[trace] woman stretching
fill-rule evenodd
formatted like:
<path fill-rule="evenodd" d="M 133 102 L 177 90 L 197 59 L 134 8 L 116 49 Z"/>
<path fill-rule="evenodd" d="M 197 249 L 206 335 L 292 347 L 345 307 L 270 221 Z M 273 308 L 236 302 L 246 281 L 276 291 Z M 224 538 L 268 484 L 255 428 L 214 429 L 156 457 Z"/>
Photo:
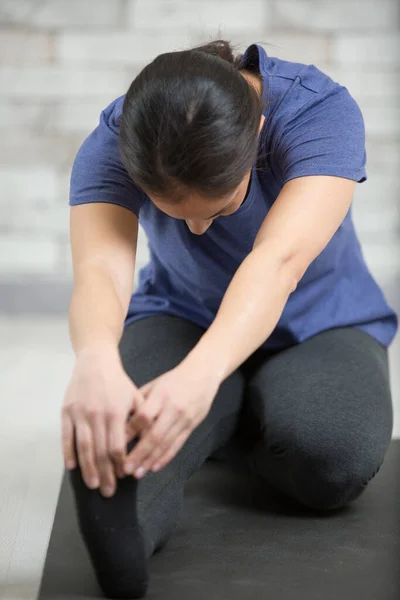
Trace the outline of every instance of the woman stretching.
<path fill-rule="evenodd" d="M 392 407 L 388 374 L 387 348 L 396 333 L 397 319 L 365 264 L 350 212 L 355 183 L 366 181 L 364 124 L 361 111 L 347 90 L 314 67 L 269 57 L 261 45 L 251 44 L 241 56 L 234 56 L 229 42 L 216 41 L 202 47 L 160 55 L 140 72 L 125 94 L 101 112 L 100 123 L 81 146 L 73 166 L 70 195 L 74 288 L 70 306 L 70 332 L 76 360 L 62 410 L 63 453 L 70 474 L 81 532 L 103 593 L 112 598 L 143 598 L 148 587 L 148 560 L 169 539 L 181 516 L 185 482 L 210 458 L 229 460 L 240 469 L 244 467 L 304 505 L 323 512 L 340 508 L 357 499 L 384 461 L 392 433 Z M 151 261 L 140 271 L 139 286 L 132 293 L 139 222 L 147 235 Z"/>

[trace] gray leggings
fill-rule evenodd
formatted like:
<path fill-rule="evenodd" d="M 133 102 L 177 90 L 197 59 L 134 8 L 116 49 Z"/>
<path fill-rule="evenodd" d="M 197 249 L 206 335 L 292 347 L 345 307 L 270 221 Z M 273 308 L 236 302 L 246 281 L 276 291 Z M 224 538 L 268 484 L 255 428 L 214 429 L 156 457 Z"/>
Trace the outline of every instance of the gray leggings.
<path fill-rule="evenodd" d="M 352 328 L 342 328 L 324 332 L 296 346 L 274 353 L 259 349 L 235 372 L 223 382 L 207 417 L 194 431 L 175 458 L 160 473 L 148 475 L 139 481 L 137 498 L 138 518 L 145 533 L 149 555 L 167 540 L 178 523 L 183 503 L 183 492 L 186 481 L 209 458 L 230 461 L 239 469 L 249 470 L 304 505 L 320 511 L 341 508 L 358 497 L 378 471 L 383 461 L 391 439 L 393 420 L 386 349 L 368 334 Z M 204 332 L 199 326 L 174 316 L 160 315 L 137 321 L 126 327 L 120 343 L 120 352 L 125 369 L 136 385 L 140 386 L 177 365 L 196 344 Z"/>

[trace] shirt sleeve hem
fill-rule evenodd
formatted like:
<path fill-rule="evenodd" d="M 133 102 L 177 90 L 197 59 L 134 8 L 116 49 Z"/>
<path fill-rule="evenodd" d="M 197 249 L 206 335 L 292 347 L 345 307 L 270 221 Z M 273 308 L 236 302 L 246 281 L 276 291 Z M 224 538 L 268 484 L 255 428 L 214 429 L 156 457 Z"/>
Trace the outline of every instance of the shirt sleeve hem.
<path fill-rule="evenodd" d="M 102 197 L 94 199 L 88 198 L 77 199 L 73 197 L 70 197 L 69 202 L 69 206 L 75 206 L 83 204 L 98 203 L 107 203 L 117 205 L 127 209 L 134 213 L 137 216 L 139 216 L 140 207 L 137 208 L 130 205 L 113 196 L 108 197 L 102 193 Z"/>
<path fill-rule="evenodd" d="M 331 176 L 343 178 L 348 179 L 361 183 L 367 180 L 366 172 L 362 170 L 357 172 L 353 171 L 338 171 L 326 169 L 327 170 L 317 169 L 309 169 L 305 170 L 298 170 L 294 171 L 283 179 L 284 184 L 293 179 L 306 176 Z"/>

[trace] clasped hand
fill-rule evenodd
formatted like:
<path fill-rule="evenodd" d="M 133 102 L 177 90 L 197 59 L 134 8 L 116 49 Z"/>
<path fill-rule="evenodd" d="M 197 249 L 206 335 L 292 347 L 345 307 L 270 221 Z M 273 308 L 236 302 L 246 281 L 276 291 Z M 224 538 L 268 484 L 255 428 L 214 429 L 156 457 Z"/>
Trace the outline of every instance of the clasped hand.
<path fill-rule="evenodd" d="M 132 473 L 138 478 L 142 477 L 149 471 L 156 472 L 165 467 L 176 455 L 194 430 L 205 418 L 209 412 L 221 382 L 211 375 L 198 374 L 197 376 L 183 366 L 179 365 L 140 388 L 144 401 L 140 407 L 127 423 L 127 443 L 139 435 L 140 439 L 125 461 L 125 473 Z"/>
<path fill-rule="evenodd" d="M 121 478 L 130 473 L 139 478 L 149 471 L 158 471 L 167 465 L 179 451 L 192 432 L 206 417 L 222 381 L 207 369 L 194 368 L 183 362 L 140 388 L 136 387 L 123 368 L 120 358 L 113 348 L 102 348 L 87 349 L 80 353 L 67 389 L 62 411 L 62 440 L 65 465 L 67 469 L 75 469 L 79 464 L 85 484 L 92 489 L 100 488 L 102 494 L 107 497 L 113 496 L 116 488 L 116 478 Z M 127 444 L 137 438 L 137 443 L 128 455 Z"/>

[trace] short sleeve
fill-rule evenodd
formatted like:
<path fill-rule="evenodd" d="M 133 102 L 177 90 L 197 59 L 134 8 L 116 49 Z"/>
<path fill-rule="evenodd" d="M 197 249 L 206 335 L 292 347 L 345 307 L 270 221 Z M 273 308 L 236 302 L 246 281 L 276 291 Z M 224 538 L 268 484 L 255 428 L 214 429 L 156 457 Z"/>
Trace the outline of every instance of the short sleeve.
<path fill-rule="evenodd" d="M 291 118 L 280 128 L 279 139 L 276 144 L 276 149 L 278 164 L 284 183 L 297 177 L 315 175 L 327 175 L 347 178 L 361 183 L 367 179 L 366 171 L 365 130 L 363 117 L 360 108 L 345 87 L 338 85 L 326 95 L 318 93 L 296 114 Z"/>
<path fill-rule="evenodd" d="M 104 202 L 119 205 L 130 210 L 139 216 L 140 208 L 146 198 L 143 191 L 135 185 L 123 165 L 120 157 L 119 144 L 119 136 L 115 129 L 110 127 L 104 111 L 96 128 L 85 140 L 78 151 L 73 164 L 70 183 L 69 205 L 73 206 L 93 202 Z"/>

